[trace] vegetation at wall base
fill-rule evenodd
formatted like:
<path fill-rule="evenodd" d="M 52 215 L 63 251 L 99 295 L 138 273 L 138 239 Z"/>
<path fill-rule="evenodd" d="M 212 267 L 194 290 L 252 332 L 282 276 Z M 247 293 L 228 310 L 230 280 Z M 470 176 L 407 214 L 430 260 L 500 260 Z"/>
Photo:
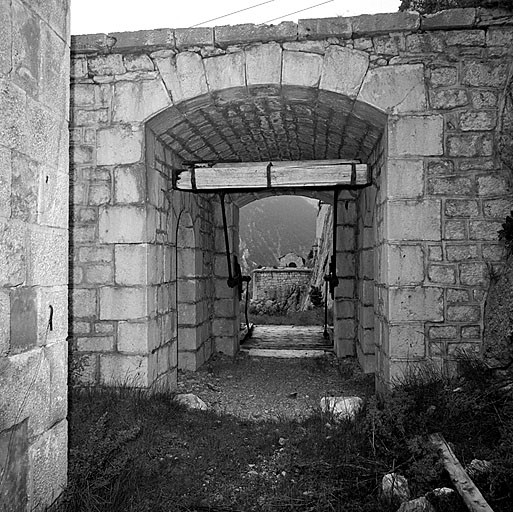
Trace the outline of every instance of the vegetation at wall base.
<path fill-rule="evenodd" d="M 315 411 L 307 421 L 250 421 L 211 412 L 189 411 L 177 403 L 172 394 L 147 392 L 129 387 L 74 389 L 71 396 L 69 485 L 60 504 L 50 512 L 96 511 L 150 512 L 237 511 L 254 512 L 293 511 L 396 512 L 399 503 L 391 503 L 380 494 L 382 476 L 394 470 L 407 478 L 413 498 L 429 494 L 433 488 L 451 485 L 427 436 L 440 431 L 451 444 L 463 466 L 475 458 L 490 461 L 492 470 L 475 481 L 495 512 L 511 511 L 513 493 L 513 383 L 493 375 L 479 360 L 463 355 L 459 362 L 463 378 L 448 379 L 435 366 L 419 367 L 409 372 L 390 393 L 379 397 L 367 396 L 364 408 L 355 420 L 338 423 L 329 415 Z M 464 505 L 452 503 L 450 508 L 437 508 L 441 512 L 464 512 Z"/>

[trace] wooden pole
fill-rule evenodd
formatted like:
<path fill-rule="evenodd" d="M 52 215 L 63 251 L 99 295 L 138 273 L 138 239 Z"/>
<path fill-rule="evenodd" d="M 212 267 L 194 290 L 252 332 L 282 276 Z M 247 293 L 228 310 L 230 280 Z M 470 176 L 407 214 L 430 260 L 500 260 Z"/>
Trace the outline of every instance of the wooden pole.
<path fill-rule="evenodd" d="M 435 433 L 430 436 L 430 441 L 437 447 L 440 452 L 444 466 L 456 488 L 470 512 L 494 512 L 460 463 L 444 438 L 440 433 Z"/>

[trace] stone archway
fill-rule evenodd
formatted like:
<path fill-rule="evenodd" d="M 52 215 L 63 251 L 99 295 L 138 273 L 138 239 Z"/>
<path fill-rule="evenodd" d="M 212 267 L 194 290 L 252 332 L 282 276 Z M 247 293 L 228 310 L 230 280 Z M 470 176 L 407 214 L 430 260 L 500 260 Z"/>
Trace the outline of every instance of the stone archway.
<path fill-rule="evenodd" d="M 379 380 L 387 383 L 409 365 L 429 357 L 442 364 L 460 347 L 477 348 L 482 337 L 482 303 L 487 281 L 485 258 L 500 261 L 498 246 L 490 236 L 500 225 L 503 172 L 495 160 L 494 118 L 508 69 L 496 50 L 504 45 L 503 28 L 490 27 L 490 38 L 481 27 L 469 40 L 431 21 L 419 29 L 426 20 L 411 12 L 351 19 L 303 21 L 290 33 L 271 26 L 249 34 L 236 27 L 173 32 L 172 42 L 160 32 L 118 36 L 112 47 L 84 37 L 75 46 L 73 96 L 76 137 L 72 152 L 75 171 L 89 177 L 76 183 L 78 219 L 74 228 L 77 248 L 125 243 L 173 246 L 162 233 L 163 216 L 176 222 L 175 202 L 185 200 L 182 192 L 172 191 L 173 172 L 187 161 L 259 161 L 300 159 L 359 158 L 373 167 L 373 185 L 364 191 L 349 192 L 341 199 L 347 218 L 339 225 L 341 258 L 353 259 L 357 279 L 343 279 L 336 299 L 345 303 L 345 317 L 337 320 L 341 333 L 349 333 L 360 355 L 375 359 Z M 206 294 L 217 299 L 205 306 L 215 347 L 233 353 L 237 348 L 233 290 L 225 290 L 226 267 L 219 240 L 219 206 L 214 197 L 193 195 L 191 216 L 206 223 L 196 241 L 209 257 L 203 264 Z M 77 300 L 100 301 L 82 311 L 89 326 L 105 320 L 117 332 L 121 318 L 101 318 L 110 297 L 132 294 L 105 273 L 95 281 L 74 283 Z M 116 351 L 116 338 L 111 354 L 99 354 L 97 375 L 102 375 L 102 360 L 127 359 Z M 487 60 L 468 60 L 468 44 L 487 54 Z M 151 297 L 163 286 L 174 286 L 163 278 L 146 289 Z M 126 187 L 126 178 L 141 177 L 142 189 Z M 232 244 L 236 236 L 236 210 L 230 206 Z M 136 311 L 146 318 L 152 311 Z"/>

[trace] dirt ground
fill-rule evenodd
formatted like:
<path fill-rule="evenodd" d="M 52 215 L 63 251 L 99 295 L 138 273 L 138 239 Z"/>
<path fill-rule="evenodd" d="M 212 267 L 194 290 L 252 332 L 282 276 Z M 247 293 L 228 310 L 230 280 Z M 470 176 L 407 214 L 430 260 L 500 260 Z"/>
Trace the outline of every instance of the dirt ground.
<path fill-rule="evenodd" d="M 241 418 L 253 420 L 280 419 L 303 419 L 319 409 L 321 398 L 327 396 L 363 396 L 373 392 L 373 377 L 363 375 L 353 359 L 338 360 L 334 355 L 330 354 L 320 358 L 302 359 L 287 359 L 260 357 L 251 357 L 242 352 L 233 357 L 216 355 L 196 372 L 180 371 L 178 379 L 178 393 L 192 393 L 200 397 L 210 408 L 219 413 L 234 415 Z"/>

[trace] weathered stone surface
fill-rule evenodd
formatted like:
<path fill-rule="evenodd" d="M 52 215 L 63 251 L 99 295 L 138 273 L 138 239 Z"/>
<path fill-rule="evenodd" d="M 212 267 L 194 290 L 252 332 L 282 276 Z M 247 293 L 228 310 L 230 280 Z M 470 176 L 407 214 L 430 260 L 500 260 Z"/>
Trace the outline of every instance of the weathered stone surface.
<path fill-rule="evenodd" d="M 321 56 L 311 53 L 284 51 L 283 54 L 282 85 L 297 85 L 307 87 L 313 87 L 318 86 L 320 78 L 323 60 Z"/>
<path fill-rule="evenodd" d="M 357 415 L 363 406 L 363 399 L 357 396 L 349 396 L 351 397 L 339 396 L 337 397 L 331 396 L 321 398 L 320 405 L 321 411 L 330 416 L 336 421 L 349 420 L 353 420 Z"/>
<path fill-rule="evenodd" d="M 402 502 L 409 500 L 410 496 L 410 492 L 407 479 L 404 476 L 397 473 L 389 473 L 383 476 L 381 488 L 383 493 L 390 500 L 398 498 Z"/>
<path fill-rule="evenodd" d="M 205 68 L 208 86 L 210 91 L 214 91 L 234 87 L 241 87 L 246 85 L 246 81 L 244 59 L 244 52 L 237 52 L 208 58 L 203 61 Z"/>
<path fill-rule="evenodd" d="M 145 354 L 148 350 L 148 324 L 144 322 L 118 322 L 117 343 L 117 348 L 119 352 L 134 354 Z"/>
<path fill-rule="evenodd" d="M 125 385 L 137 387 L 147 387 L 149 383 L 148 380 L 148 358 L 143 356 L 135 355 L 130 356 L 118 354 L 102 354 L 100 357 L 100 370 L 101 380 L 103 384 L 111 386 L 120 385 Z"/>
<path fill-rule="evenodd" d="M 470 61 L 463 64 L 461 83 L 465 85 L 491 87 L 500 87 L 506 85 L 507 75 L 507 65 L 501 61 L 482 62 L 478 61 Z"/>
<path fill-rule="evenodd" d="M 99 219 L 99 241 L 105 243 L 122 243 L 145 242 L 148 237 L 146 229 L 146 210 L 144 207 L 130 206 L 108 206 L 100 208 Z"/>
<path fill-rule="evenodd" d="M 25 420 L 0 433 L 0 468 L 2 472 L 2 503 L 6 510 L 25 510 L 27 505 L 27 495 L 28 457 L 28 449 L 27 420 Z"/>
<path fill-rule="evenodd" d="M 88 58 L 88 65 L 89 73 L 93 75 L 118 75 L 126 72 L 121 54 L 113 54 L 109 55 L 99 55 L 95 57 Z"/>
<path fill-rule="evenodd" d="M 388 274 L 386 277 L 386 282 L 393 286 L 403 285 L 402 286 L 414 285 L 422 283 L 424 279 L 424 267 L 422 246 L 418 245 L 392 245 L 386 247 L 386 259 L 388 267 Z"/>
<path fill-rule="evenodd" d="M 156 58 L 156 64 L 167 87 L 175 103 L 197 96 L 207 93 L 208 89 L 203 62 L 201 56 L 192 52 L 181 52 L 176 57 Z"/>
<path fill-rule="evenodd" d="M 97 130 L 97 165 L 116 165 L 134 163 L 140 161 L 142 157 L 143 133 L 137 128 L 124 125 Z"/>
<path fill-rule="evenodd" d="M 113 106 L 113 121 L 123 123 L 132 123 L 141 122 L 146 120 L 172 104 L 172 102 L 162 80 L 151 80 L 153 81 L 131 82 L 119 82 L 114 85 Z"/>
<path fill-rule="evenodd" d="M 11 290 L 10 297 L 10 345 L 13 353 L 21 352 L 37 345 L 37 317 L 36 290 L 32 287 L 19 287 Z"/>
<path fill-rule="evenodd" d="M 214 46 L 214 29 L 209 27 L 193 27 L 195 28 L 175 29 L 174 31 L 174 35 L 176 47 L 180 50 L 197 46 Z"/>
<path fill-rule="evenodd" d="M 431 70 L 430 80 L 433 87 L 443 87 L 455 85 L 457 81 L 457 68 L 453 67 L 439 67 Z"/>
<path fill-rule="evenodd" d="M 371 35 L 382 33 L 409 31 L 414 31 L 418 29 L 420 25 L 420 17 L 418 13 L 409 11 L 403 12 L 357 16 L 351 18 L 352 31 L 354 36 Z"/>
<path fill-rule="evenodd" d="M 456 280 L 456 270 L 454 265 L 433 264 L 428 267 L 428 278 L 429 282 L 440 285 L 455 284 Z"/>
<path fill-rule="evenodd" d="M 443 321 L 443 289 L 432 287 L 426 288 L 416 287 L 408 289 L 396 288 L 390 290 L 389 307 L 389 317 L 391 322 L 418 321 Z"/>
<path fill-rule="evenodd" d="M 412 64 L 410 65 L 401 65 L 375 68 L 368 71 L 358 96 L 359 100 L 370 104 L 384 111 L 395 113 L 424 111 L 426 107 L 426 102 L 424 78 L 424 66 L 420 64 Z"/>
<path fill-rule="evenodd" d="M 145 285 L 148 281 L 148 255 L 149 249 L 146 244 L 130 244 L 124 245 L 120 244 L 116 244 L 115 249 L 115 280 L 117 285 Z"/>
<path fill-rule="evenodd" d="M 387 206 L 387 225 L 388 239 L 393 240 L 441 240 L 441 206 L 439 201 L 431 200 L 424 200 L 422 201 L 412 201 L 390 202 Z"/>
<path fill-rule="evenodd" d="M 477 12 L 475 8 L 462 8 L 460 9 L 451 9 L 445 10 L 432 14 L 423 15 L 421 18 L 421 30 L 448 29 L 473 27 L 475 25 Z"/>
<path fill-rule="evenodd" d="M 430 103 L 433 109 L 451 109 L 464 106 L 469 103 L 468 94 L 466 89 L 451 89 L 447 90 L 432 91 L 430 95 Z"/>
<path fill-rule="evenodd" d="M 510 365 L 513 361 L 513 344 L 511 335 L 513 331 L 513 269 L 511 257 L 509 258 L 503 271 L 499 277 L 491 282 L 485 307 L 484 316 L 485 328 L 483 338 L 484 357 L 487 363 L 493 367 L 505 367 Z"/>
<path fill-rule="evenodd" d="M 396 118 L 392 118 L 389 122 L 389 155 L 392 157 L 400 157 L 409 155 L 428 156 L 443 155 L 443 116 L 431 116 L 407 116 Z"/>
<path fill-rule="evenodd" d="M 153 30 L 145 30 L 126 32 L 120 32 L 110 33 L 107 37 L 111 40 L 115 41 L 111 48 L 115 51 L 124 51 L 132 49 L 136 51 L 143 47 L 147 50 L 152 49 L 166 47 L 174 48 L 175 43 L 173 30 L 169 29 L 155 29 Z M 127 64 L 126 55 L 123 61 Z M 127 66 L 128 71 L 134 70 Z M 151 70 L 154 68 L 148 68 Z"/>
<path fill-rule="evenodd" d="M 32 285 L 54 286 L 59 285 L 66 285 L 68 281 L 67 263 L 68 259 L 67 254 L 68 241 L 67 230 L 52 228 L 36 229 L 30 231 L 28 241 L 30 249 L 29 269 L 27 275 L 27 281 Z"/>
<path fill-rule="evenodd" d="M 230 25 L 215 27 L 214 32 L 216 45 L 227 46 L 234 44 L 253 42 L 286 41 L 288 40 L 293 41 L 297 38 L 297 26 L 294 22 L 287 21 L 274 25 L 258 25 L 252 24 Z"/>
<path fill-rule="evenodd" d="M 436 510 L 430 502 L 424 496 L 419 498 L 402 503 L 397 512 L 436 512 Z"/>
<path fill-rule="evenodd" d="M 100 301 L 100 319 L 105 320 L 125 320 L 141 318 L 145 317 L 147 312 L 147 299 L 146 288 L 142 287 L 136 288 L 122 287 L 118 288 L 110 287 L 102 287 L 100 290 L 99 303 Z"/>
<path fill-rule="evenodd" d="M 352 34 L 352 23 L 351 18 L 337 17 L 332 18 L 312 19 L 300 19 L 298 22 L 298 33 L 299 39 L 313 39 L 329 37 L 351 38 Z"/>
<path fill-rule="evenodd" d="M 183 405 L 189 409 L 205 410 L 209 409 L 205 402 L 195 395 L 191 393 L 186 394 L 180 394 L 176 395 L 176 400 Z"/>
<path fill-rule="evenodd" d="M 251 47 L 245 50 L 246 70 L 247 85 L 274 84 L 279 84 L 281 81 L 281 67 L 282 53 L 281 46 L 275 42 Z"/>
<path fill-rule="evenodd" d="M 393 342 L 390 346 L 388 355 L 393 358 L 406 358 L 410 359 L 415 358 L 423 358 L 426 354 L 424 328 L 423 323 L 408 323 L 406 324 L 401 324 L 391 325 L 389 335 Z"/>
<path fill-rule="evenodd" d="M 78 289 L 76 288 L 71 291 L 72 301 L 71 310 L 74 318 L 82 318 L 95 316 L 97 312 L 96 293 L 96 289 Z"/>
<path fill-rule="evenodd" d="M 447 148 L 449 156 L 462 157 L 472 157 L 489 156 L 493 154 L 493 137 L 487 133 L 483 134 L 479 133 L 465 133 L 467 134 L 455 135 L 451 135 L 447 137 Z"/>
<path fill-rule="evenodd" d="M 322 72 L 319 87 L 321 89 L 326 90 L 345 95 L 351 98 L 356 98 L 361 86 L 369 65 L 369 58 L 366 53 L 357 50 L 353 50 L 343 47 L 331 46 L 326 51 L 323 61 Z M 366 98 L 358 98 L 362 101 L 366 101 Z"/>
<path fill-rule="evenodd" d="M 459 123 L 461 131 L 482 131 L 491 130 L 495 128 L 496 122 L 496 112 L 485 111 L 487 112 L 466 112 L 462 113 L 459 117 Z"/>

